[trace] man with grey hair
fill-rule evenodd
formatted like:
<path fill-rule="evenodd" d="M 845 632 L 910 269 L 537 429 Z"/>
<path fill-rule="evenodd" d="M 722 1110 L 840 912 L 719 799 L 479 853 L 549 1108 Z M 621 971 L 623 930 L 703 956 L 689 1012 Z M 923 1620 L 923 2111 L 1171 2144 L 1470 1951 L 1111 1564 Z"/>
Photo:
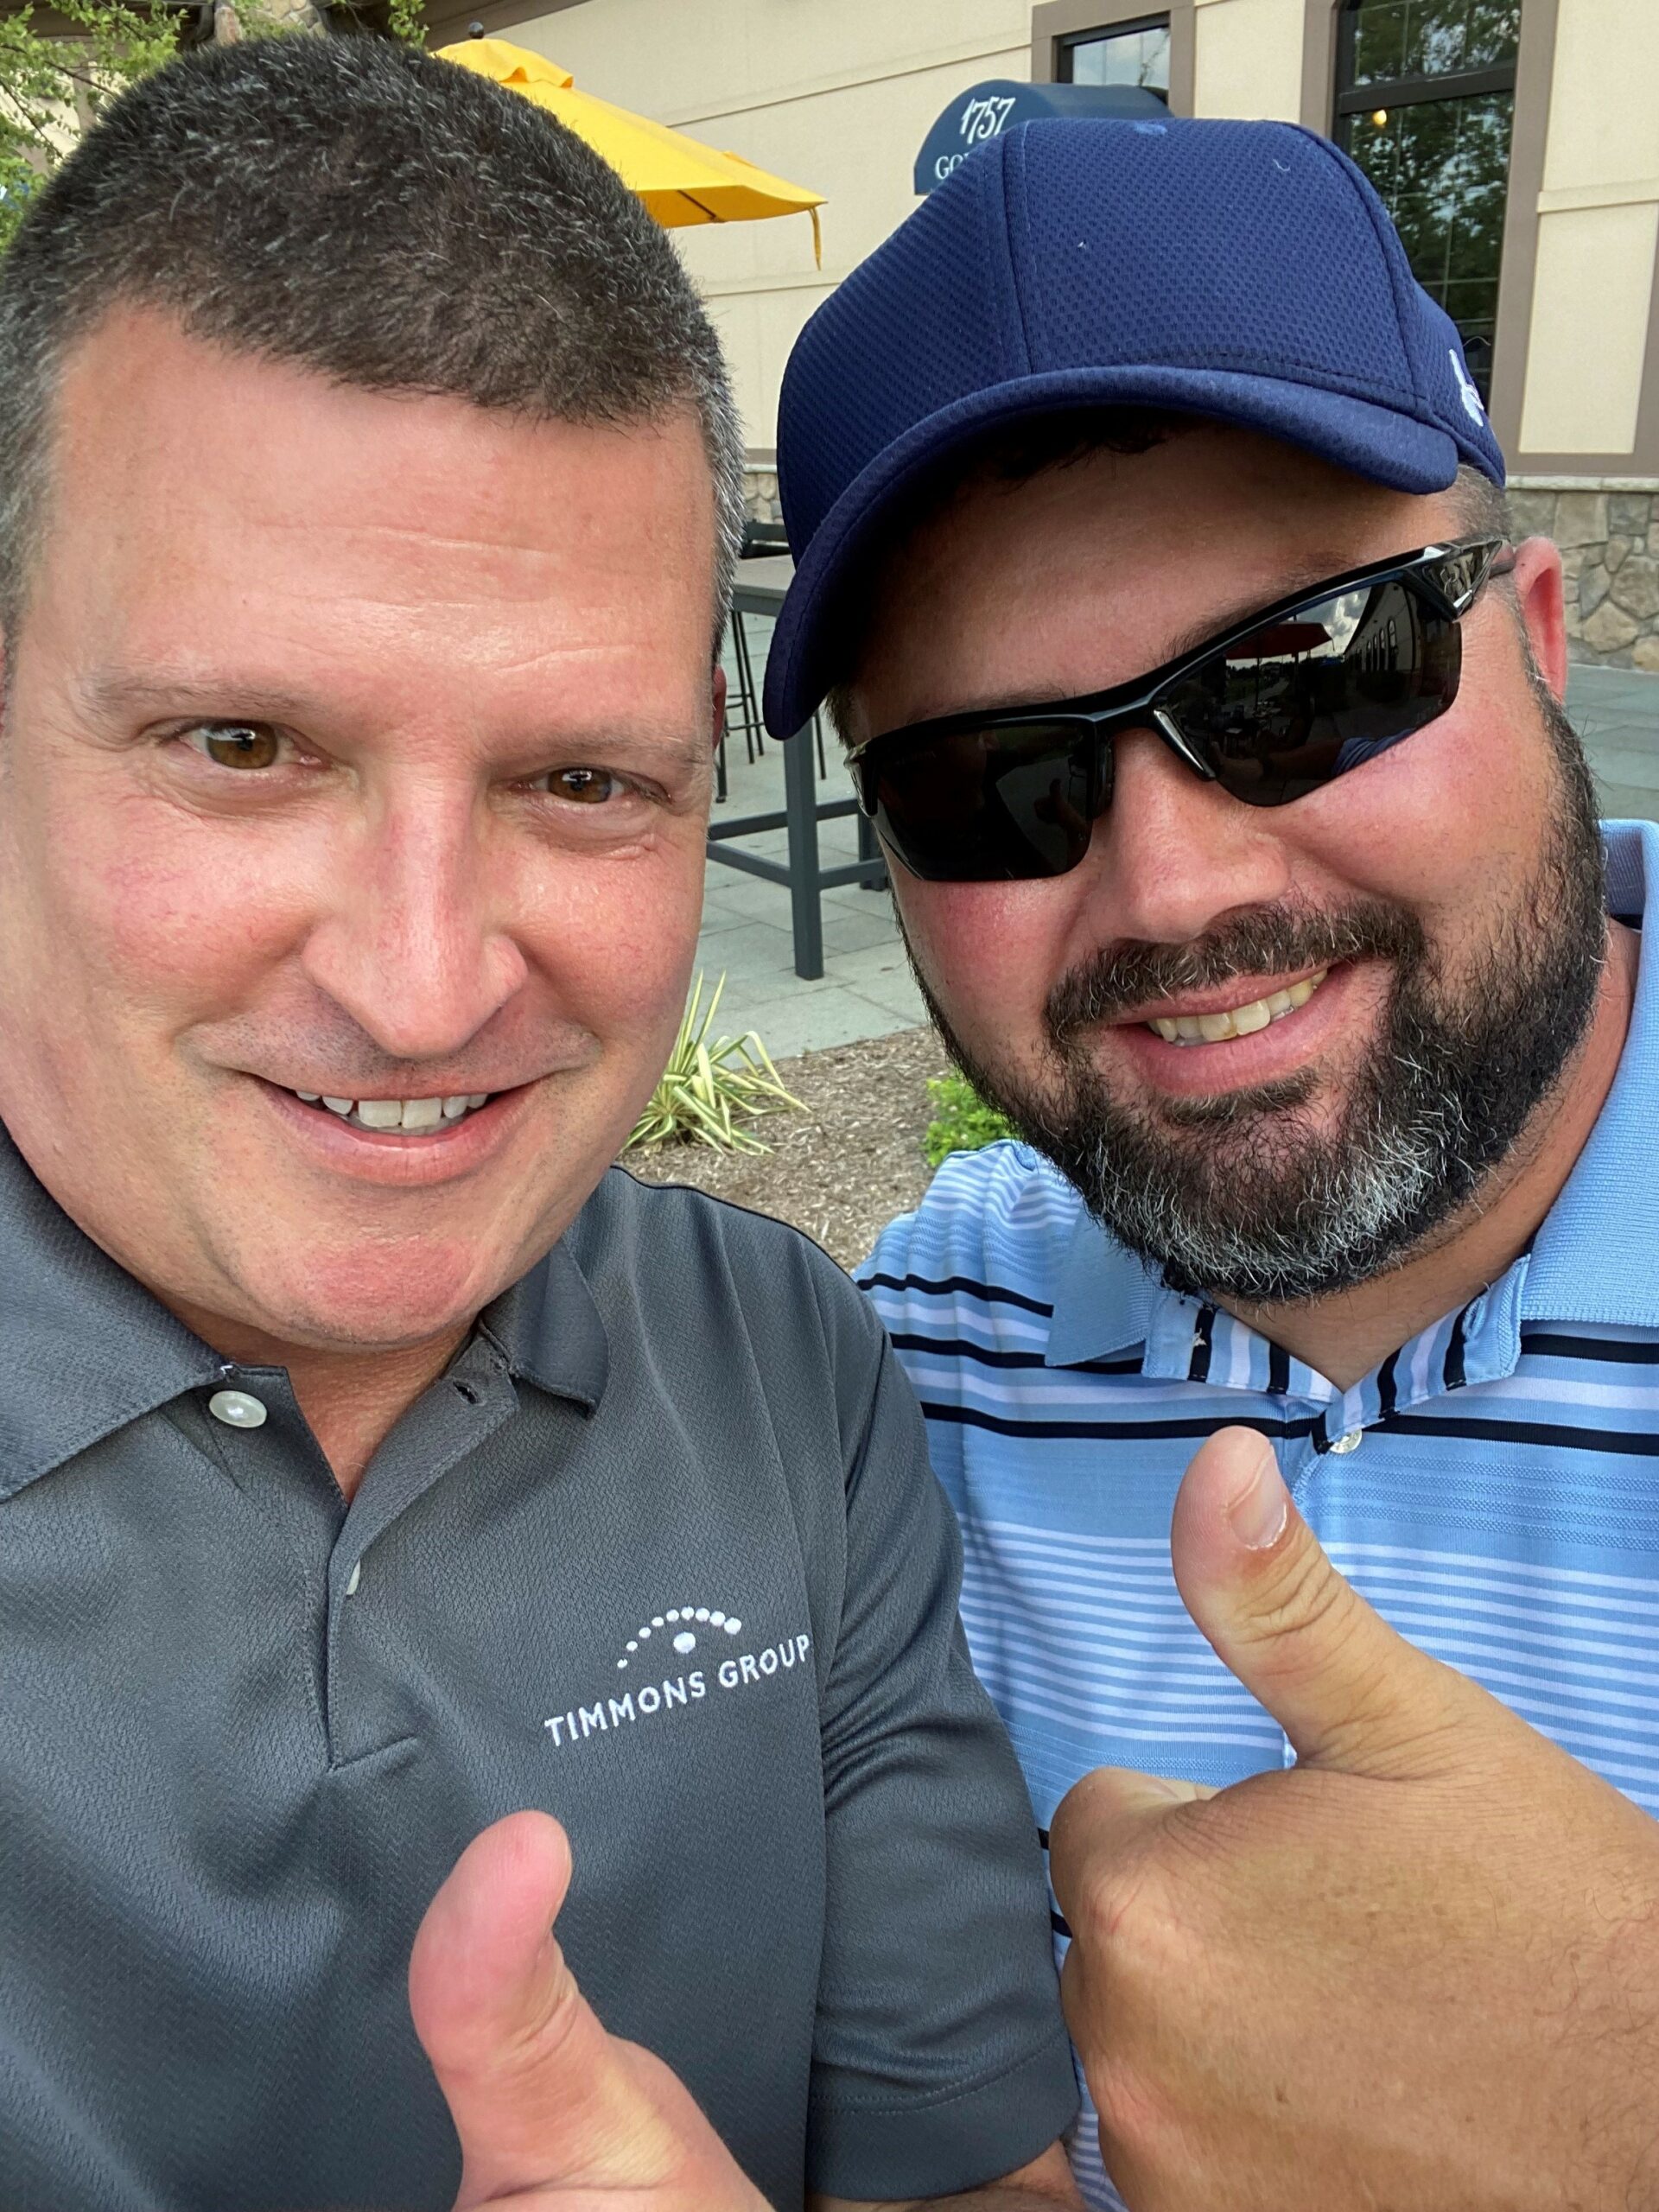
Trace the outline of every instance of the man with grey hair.
<path fill-rule="evenodd" d="M 10 2212 L 210 2212 L 590 2202 L 732 2208 L 995 2192 L 1009 2208 L 1068 2201 L 1058 2137 L 1074 2107 L 1026 1794 L 954 1624 L 958 1554 L 911 1397 L 861 1298 L 805 1241 L 774 1224 L 607 1171 L 665 1059 L 694 957 L 720 686 L 716 648 L 738 515 L 737 438 L 716 344 L 667 240 L 601 162 L 516 96 L 407 48 L 293 37 L 192 56 L 127 93 L 39 197 L 0 279 L 0 2196 Z"/>

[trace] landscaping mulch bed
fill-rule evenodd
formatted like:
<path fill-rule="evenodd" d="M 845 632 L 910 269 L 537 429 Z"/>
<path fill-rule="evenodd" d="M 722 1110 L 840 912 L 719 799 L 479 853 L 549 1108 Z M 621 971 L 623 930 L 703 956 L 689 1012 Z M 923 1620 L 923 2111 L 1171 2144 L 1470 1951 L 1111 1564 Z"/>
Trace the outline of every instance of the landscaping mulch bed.
<path fill-rule="evenodd" d="M 887 1221 L 917 1205 L 931 1177 L 920 1146 L 933 1110 L 925 1082 L 946 1071 L 946 1058 L 931 1028 L 920 1028 L 804 1054 L 777 1064 L 780 1079 L 807 1110 L 769 1116 L 747 1125 L 770 1149 L 762 1154 L 718 1152 L 699 1144 L 665 1146 L 629 1153 L 622 1164 L 643 1179 L 685 1184 L 791 1223 L 804 1230 L 849 1269 L 864 1258 Z"/>

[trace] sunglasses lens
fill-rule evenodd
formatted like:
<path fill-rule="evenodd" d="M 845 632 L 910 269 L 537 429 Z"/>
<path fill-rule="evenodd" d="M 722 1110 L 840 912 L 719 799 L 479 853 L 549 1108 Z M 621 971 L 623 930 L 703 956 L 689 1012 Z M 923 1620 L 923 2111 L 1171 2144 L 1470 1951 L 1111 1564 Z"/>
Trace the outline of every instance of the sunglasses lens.
<path fill-rule="evenodd" d="M 1068 719 L 1052 718 L 1025 723 L 1001 723 L 869 747 L 861 771 L 865 793 L 885 843 L 913 874 L 925 880 L 959 881 L 1024 880 L 1058 875 L 1077 865 L 1086 850 L 1097 804 L 1091 726 Z"/>
<path fill-rule="evenodd" d="M 1303 607 L 1230 644 L 1181 679 L 1162 702 L 1184 734 L 1205 754 L 1228 794 L 1248 804 L 1268 807 L 1290 803 L 1383 753 L 1442 715 L 1456 698 L 1460 665 L 1460 638 L 1457 620 L 1399 578 L 1357 587 Z"/>

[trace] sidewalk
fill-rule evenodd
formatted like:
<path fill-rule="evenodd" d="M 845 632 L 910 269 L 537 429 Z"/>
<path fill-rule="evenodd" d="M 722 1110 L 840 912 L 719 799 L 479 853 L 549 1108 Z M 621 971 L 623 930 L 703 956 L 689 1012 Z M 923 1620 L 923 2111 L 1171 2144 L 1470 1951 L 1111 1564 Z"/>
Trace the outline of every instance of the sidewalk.
<path fill-rule="evenodd" d="M 1567 702 L 1595 773 L 1605 817 L 1659 819 L 1659 676 L 1634 671 L 1575 665 L 1570 670 Z"/>
<path fill-rule="evenodd" d="M 926 1016 L 894 926 L 889 895 L 849 886 L 823 894 L 824 976 L 804 982 L 794 975 L 788 892 L 713 861 L 708 867 L 705 911 L 697 959 L 711 986 L 723 970 L 728 980 L 717 1023 L 727 1034 L 753 1027 L 775 1059 L 921 1025 Z M 1595 772 L 1605 816 L 1659 818 L 1659 675 L 1576 665 L 1570 671 L 1567 702 Z M 734 734 L 727 745 L 731 796 L 718 813 L 745 814 L 781 808 L 783 801 L 782 753 L 772 741 L 752 765 L 746 760 L 742 739 Z M 820 825 L 823 864 L 856 858 L 855 830 L 850 818 Z M 827 793 L 849 790 L 832 734 L 826 731 Z M 785 836 L 778 832 L 745 842 L 747 849 L 783 859 Z"/>
<path fill-rule="evenodd" d="M 824 975 L 809 982 L 795 975 L 788 891 L 713 861 L 707 868 L 704 914 L 697 958 L 711 985 L 723 969 L 728 978 L 716 1026 L 728 1034 L 753 1027 L 774 1059 L 920 1026 L 927 1018 L 900 944 L 888 893 L 847 885 L 823 894 Z M 727 739 L 729 796 L 714 818 L 776 810 L 784 805 L 782 749 L 771 740 L 753 765 L 746 761 L 743 741 L 735 732 Z M 857 859 L 855 823 L 847 817 L 819 824 L 820 859 L 824 867 Z M 825 730 L 828 779 L 819 787 L 825 797 L 851 793 L 833 734 Z M 745 850 L 781 861 L 786 859 L 786 836 L 781 830 L 742 841 Z"/>

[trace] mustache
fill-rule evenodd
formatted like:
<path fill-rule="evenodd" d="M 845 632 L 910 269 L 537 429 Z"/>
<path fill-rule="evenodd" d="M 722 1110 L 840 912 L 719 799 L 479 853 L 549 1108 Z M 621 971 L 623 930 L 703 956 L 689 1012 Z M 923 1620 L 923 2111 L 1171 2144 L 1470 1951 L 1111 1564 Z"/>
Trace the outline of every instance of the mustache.
<path fill-rule="evenodd" d="M 1116 1020 L 1146 1002 L 1219 986 L 1238 976 L 1260 976 L 1364 957 L 1387 958 L 1404 967 L 1420 963 L 1426 955 L 1425 931 L 1414 917 L 1384 900 L 1357 902 L 1334 913 L 1294 905 L 1249 910 L 1195 939 L 1177 945 L 1130 941 L 1103 948 L 1067 972 L 1050 993 L 1044 1012 L 1050 1039 L 1062 1048 L 1084 1029 Z"/>

